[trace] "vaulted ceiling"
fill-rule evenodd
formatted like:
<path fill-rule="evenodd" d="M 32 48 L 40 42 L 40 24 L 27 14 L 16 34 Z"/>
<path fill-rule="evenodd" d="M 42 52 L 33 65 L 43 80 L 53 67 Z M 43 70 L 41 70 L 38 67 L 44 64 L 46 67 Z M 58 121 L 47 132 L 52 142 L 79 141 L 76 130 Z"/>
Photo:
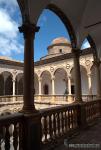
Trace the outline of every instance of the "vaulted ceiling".
<path fill-rule="evenodd" d="M 66 17 L 68 21 L 69 20 L 74 36 L 76 40 L 76 44 L 77 48 L 80 48 L 83 41 L 88 35 L 90 35 L 94 42 L 96 46 L 96 47 L 99 57 L 101 57 L 101 0 L 39 0 L 33 1 L 35 0 L 29 0 L 28 3 L 28 4 L 30 7 L 30 20 L 34 23 L 36 24 L 39 17 L 43 9 L 48 8 L 52 10 L 55 12 L 54 8 L 57 8 L 57 15 L 62 19 L 62 18 L 64 19 L 65 17 L 65 21 L 63 20 L 61 20 L 65 23 L 66 23 Z M 63 12 L 64 17 L 61 16 L 60 12 Z M 24 1 L 22 0 L 17 0 L 20 1 Z M 53 10 L 52 7 L 52 6 L 54 6 Z M 59 9 L 59 14 L 58 12 Z M 49 7 L 50 5 L 51 7 Z"/>

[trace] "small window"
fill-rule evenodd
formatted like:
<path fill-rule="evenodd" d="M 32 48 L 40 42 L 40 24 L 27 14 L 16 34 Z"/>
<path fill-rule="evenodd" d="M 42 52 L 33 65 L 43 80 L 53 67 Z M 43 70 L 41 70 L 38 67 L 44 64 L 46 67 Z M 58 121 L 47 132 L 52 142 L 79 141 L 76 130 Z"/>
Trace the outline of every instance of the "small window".
<path fill-rule="evenodd" d="M 62 53 L 62 49 L 60 49 L 59 52 Z"/>

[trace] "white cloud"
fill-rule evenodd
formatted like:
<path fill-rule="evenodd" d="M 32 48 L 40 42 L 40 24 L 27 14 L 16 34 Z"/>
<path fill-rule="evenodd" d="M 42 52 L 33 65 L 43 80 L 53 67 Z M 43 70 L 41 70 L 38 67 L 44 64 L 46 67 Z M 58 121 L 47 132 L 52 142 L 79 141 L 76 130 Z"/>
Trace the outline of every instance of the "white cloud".
<path fill-rule="evenodd" d="M 13 54 L 16 54 L 23 53 L 23 47 L 21 43 L 19 43 L 18 38 L 18 23 L 17 23 L 13 20 L 11 16 L 5 8 L 0 8 L 0 55 L 9 56 L 11 56 L 11 58 Z M 4 0 L 0 0 L 0 4 L 1 2 L 2 1 Z M 13 3 L 13 0 L 9 0 L 12 1 Z"/>
<path fill-rule="evenodd" d="M 18 28 L 18 24 L 14 21 L 12 19 L 6 11 L 7 10 L 1 9 L 0 10 L 0 33 L 1 35 L 5 35 L 5 36 L 10 38 L 11 36 L 13 38 L 17 36 Z"/>

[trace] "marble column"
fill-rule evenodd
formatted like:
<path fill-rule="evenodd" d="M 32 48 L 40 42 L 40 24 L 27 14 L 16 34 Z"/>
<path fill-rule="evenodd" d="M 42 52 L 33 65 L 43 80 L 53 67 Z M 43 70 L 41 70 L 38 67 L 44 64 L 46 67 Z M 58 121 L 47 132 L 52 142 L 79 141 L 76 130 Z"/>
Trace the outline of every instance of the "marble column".
<path fill-rule="evenodd" d="M 101 98 L 101 85 L 100 72 L 100 60 L 95 60 L 94 63 L 96 76 L 96 80 L 97 84 L 96 83 L 97 88 L 96 86 L 97 90 L 97 97 L 100 98 Z"/>
<path fill-rule="evenodd" d="M 69 74 L 68 79 L 68 94 L 71 95 L 71 76 Z"/>
<path fill-rule="evenodd" d="M 39 81 L 39 95 L 42 95 L 42 78 L 40 76 Z"/>
<path fill-rule="evenodd" d="M 74 76 L 75 90 L 75 101 L 78 102 L 82 102 L 82 98 L 81 85 L 81 79 L 80 66 L 79 58 L 80 56 L 80 50 L 78 49 L 73 49 L 73 53 L 74 59 L 73 57 L 74 63 Z"/>
<path fill-rule="evenodd" d="M 34 101 L 34 77 L 33 79 L 34 75 L 34 57 L 33 42 L 35 36 L 35 32 L 36 32 L 40 29 L 37 27 L 35 26 L 37 25 L 31 24 L 28 22 L 27 22 L 24 24 L 20 27 L 19 26 L 19 31 L 23 33 L 24 37 L 24 102 L 23 111 L 27 113 L 27 112 L 30 113 L 37 110 L 35 110 Z"/>
<path fill-rule="evenodd" d="M 87 74 L 88 78 L 88 85 L 89 93 L 87 94 L 92 95 L 92 86 L 91 77 L 91 73 L 89 73 Z"/>
<path fill-rule="evenodd" d="M 51 101 L 54 105 L 55 101 L 55 76 L 52 76 L 52 80 L 51 78 L 52 82 L 52 101 Z"/>
<path fill-rule="evenodd" d="M 15 78 L 13 76 L 13 96 L 15 96 Z"/>

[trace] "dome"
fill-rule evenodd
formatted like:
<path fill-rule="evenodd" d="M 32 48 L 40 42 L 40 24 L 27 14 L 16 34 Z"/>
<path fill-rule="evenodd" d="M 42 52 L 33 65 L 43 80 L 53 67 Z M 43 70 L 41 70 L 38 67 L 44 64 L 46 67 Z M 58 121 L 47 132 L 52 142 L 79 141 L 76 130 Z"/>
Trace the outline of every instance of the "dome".
<path fill-rule="evenodd" d="M 65 43 L 70 44 L 70 41 L 63 37 L 61 37 L 54 39 L 52 42 L 52 44 L 56 44 Z"/>

